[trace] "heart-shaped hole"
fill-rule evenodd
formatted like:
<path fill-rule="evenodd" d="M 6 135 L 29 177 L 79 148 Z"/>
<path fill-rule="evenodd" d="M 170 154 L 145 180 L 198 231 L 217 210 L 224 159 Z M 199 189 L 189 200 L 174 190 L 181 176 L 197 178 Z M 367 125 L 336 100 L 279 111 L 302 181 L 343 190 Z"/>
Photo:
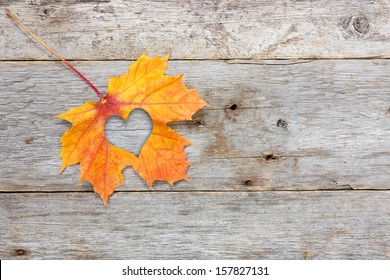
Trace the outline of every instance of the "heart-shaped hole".
<path fill-rule="evenodd" d="M 106 121 L 105 126 L 105 131 L 106 137 L 111 144 L 113 145 L 131 152 L 135 155 L 138 156 L 142 147 L 146 141 L 149 137 L 152 131 L 152 121 L 149 115 L 145 110 L 141 109 L 136 109 L 131 112 L 128 118 L 127 122 L 118 116 L 112 116 Z"/>

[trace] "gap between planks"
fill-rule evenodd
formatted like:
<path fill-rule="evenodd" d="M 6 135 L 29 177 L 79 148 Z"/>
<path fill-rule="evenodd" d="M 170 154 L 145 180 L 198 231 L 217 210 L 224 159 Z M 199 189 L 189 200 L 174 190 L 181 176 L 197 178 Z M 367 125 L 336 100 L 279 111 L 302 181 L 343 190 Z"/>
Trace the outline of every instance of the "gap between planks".
<path fill-rule="evenodd" d="M 377 56 L 355 57 L 318 57 L 320 58 L 307 57 L 293 58 L 295 57 L 285 58 L 265 58 L 257 59 L 234 57 L 236 58 L 217 58 L 213 59 L 207 58 L 169 58 L 169 61 L 188 61 L 193 62 L 200 61 L 204 62 L 211 61 L 218 61 L 237 64 L 256 64 L 256 62 L 267 61 L 267 62 L 278 61 L 285 62 L 289 61 L 296 62 L 306 63 L 314 61 L 329 61 L 336 60 L 334 61 L 357 60 L 370 60 L 374 59 L 389 60 L 390 57 L 384 56 Z M 88 59 L 79 58 L 75 59 L 65 59 L 69 62 L 98 62 L 121 61 L 135 61 L 135 59 L 118 58 L 110 59 Z M 0 59 L 0 63 L 3 62 L 62 62 L 60 60 L 52 59 L 36 59 Z M 155 56 L 150 54 L 149 54 L 151 56 Z"/>
<path fill-rule="evenodd" d="M 153 191 L 147 190 L 115 190 L 113 194 L 118 193 L 146 193 L 151 194 L 174 193 L 217 193 L 276 193 L 312 193 L 319 192 L 323 193 L 340 192 L 389 192 L 390 194 L 390 189 L 354 189 L 349 186 L 344 187 L 346 188 L 332 189 L 324 189 L 292 190 L 291 189 L 285 190 L 221 190 L 217 191 L 207 190 L 182 190 L 184 191 L 176 190 L 157 190 Z M 51 193 L 55 194 L 74 193 L 95 193 L 91 190 L 80 191 L 80 190 L 71 191 L 73 190 L 65 191 L 58 191 L 54 190 L 48 191 L 35 191 L 0 191 L 0 194 L 46 194 Z"/>

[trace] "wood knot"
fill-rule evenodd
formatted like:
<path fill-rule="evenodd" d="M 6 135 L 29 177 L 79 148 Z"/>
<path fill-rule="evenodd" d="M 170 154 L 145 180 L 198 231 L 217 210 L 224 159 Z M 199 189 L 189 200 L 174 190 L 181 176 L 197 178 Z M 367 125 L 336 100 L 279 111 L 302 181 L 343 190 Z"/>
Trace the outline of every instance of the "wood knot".
<path fill-rule="evenodd" d="M 34 140 L 34 138 L 32 137 L 28 138 L 25 139 L 25 144 L 32 144 L 32 143 Z"/>
<path fill-rule="evenodd" d="M 372 29 L 367 19 L 364 15 L 360 13 L 361 14 L 350 15 L 352 16 L 342 18 L 339 24 L 341 28 L 343 36 L 347 39 L 354 38 L 354 39 L 359 38 L 363 38 L 363 39 L 367 36 L 372 32 Z"/>
<path fill-rule="evenodd" d="M 288 122 L 286 120 L 280 119 L 278 120 L 276 125 L 279 127 L 283 128 L 287 128 L 288 124 Z"/>
<path fill-rule="evenodd" d="M 361 33 L 362 34 L 367 34 L 370 30 L 370 26 L 368 21 L 365 17 L 361 16 L 357 17 L 356 17 L 353 22 L 353 26 L 357 32 Z"/>
<path fill-rule="evenodd" d="M 50 17 L 53 13 L 54 11 L 55 13 L 55 10 L 50 8 L 46 8 L 42 10 L 42 13 L 46 16 Z"/>
<path fill-rule="evenodd" d="M 17 256 L 21 256 L 26 255 L 27 252 L 25 250 L 21 249 L 17 249 L 14 251 L 14 255 Z"/>

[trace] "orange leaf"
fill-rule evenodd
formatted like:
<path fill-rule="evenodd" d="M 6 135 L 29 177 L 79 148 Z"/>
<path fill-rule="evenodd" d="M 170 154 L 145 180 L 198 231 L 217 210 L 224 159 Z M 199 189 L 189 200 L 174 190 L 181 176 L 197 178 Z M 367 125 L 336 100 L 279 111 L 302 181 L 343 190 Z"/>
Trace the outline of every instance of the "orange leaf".
<path fill-rule="evenodd" d="M 95 103 L 88 102 L 56 117 L 72 122 L 72 128 L 65 132 L 61 138 L 62 146 L 61 152 L 62 164 L 61 172 L 69 165 L 80 163 L 81 173 L 80 181 L 86 180 L 92 183 L 95 190 L 106 204 L 109 197 L 119 185 L 123 184 L 122 170 L 128 166 L 132 166 L 146 181 L 150 187 L 155 180 L 164 180 L 171 184 L 179 180 L 188 180 L 186 173 L 189 164 L 186 160 L 184 148 L 191 143 L 167 126 L 167 122 L 182 120 L 191 120 L 193 114 L 207 104 L 198 95 L 196 90 L 190 90 L 183 84 L 182 75 L 173 77 L 164 75 L 167 66 L 168 56 L 163 58 L 155 57 L 151 58 L 143 54 L 134 64 L 129 67 L 128 72 L 117 77 L 110 78 L 107 95 L 100 101 Z M 137 108 L 141 108 L 148 112 L 152 120 L 153 126 L 152 133 L 142 148 L 138 157 L 127 151 L 111 145 L 105 136 L 104 127 L 105 123 L 110 116 L 117 115 L 126 120 L 131 112 Z"/>

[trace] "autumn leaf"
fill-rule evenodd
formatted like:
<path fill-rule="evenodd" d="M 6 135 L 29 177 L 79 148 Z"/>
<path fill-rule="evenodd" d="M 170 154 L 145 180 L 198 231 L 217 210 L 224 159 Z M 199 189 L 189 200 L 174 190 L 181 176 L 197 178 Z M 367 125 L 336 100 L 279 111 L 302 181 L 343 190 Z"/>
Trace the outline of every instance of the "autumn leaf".
<path fill-rule="evenodd" d="M 100 101 L 94 103 L 87 101 L 84 105 L 74 108 L 63 114 L 56 116 L 71 123 L 72 127 L 61 136 L 62 148 L 60 154 L 62 161 L 61 173 L 67 166 L 80 163 L 81 174 L 80 181 L 86 180 L 92 183 L 95 192 L 99 194 L 105 205 L 110 196 L 118 186 L 125 182 L 121 171 L 128 166 L 133 167 L 147 183 L 151 187 L 155 180 L 162 180 L 172 184 L 179 180 L 187 180 L 186 171 L 189 165 L 183 149 L 191 143 L 167 126 L 168 122 L 183 120 L 192 120 L 192 115 L 207 104 L 197 93 L 197 90 L 188 89 L 183 82 L 183 76 L 170 76 L 164 75 L 167 65 L 168 57 L 148 57 L 144 54 L 135 63 L 129 67 L 128 72 L 117 77 L 110 78 L 107 93 L 104 97 L 93 84 L 68 62 L 46 45 L 22 24 L 10 11 L 6 10 L 7 15 L 13 19 L 32 36 L 89 84 L 99 96 Z M 150 136 L 142 148 L 138 157 L 130 152 L 112 145 L 105 136 L 104 126 L 109 117 L 116 115 L 127 121 L 130 112 L 137 108 L 142 108 L 149 114 L 152 120 L 153 128 Z"/>
<path fill-rule="evenodd" d="M 110 79 L 107 94 L 101 101 L 95 103 L 87 102 L 83 105 L 58 116 L 72 123 L 73 127 L 67 131 L 61 138 L 62 148 L 60 155 L 62 159 L 62 171 L 69 165 L 80 163 L 81 173 L 81 180 L 86 180 L 92 183 L 95 191 L 99 194 L 105 205 L 108 198 L 119 185 L 123 184 L 122 170 L 127 166 L 132 166 L 146 181 L 150 187 L 155 180 L 164 180 L 171 184 L 179 180 L 188 180 L 186 173 L 189 164 L 186 160 L 184 148 L 191 143 L 167 126 L 167 122 L 192 119 L 192 115 L 206 104 L 198 95 L 196 90 L 190 90 L 183 84 L 182 75 L 173 77 L 164 75 L 167 65 L 168 56 L 162 58 L 156 57 L 150 58 L 143 54 L 134 64 L 130 66 L 127 73 Z M 137 108 L 141 108 L 148 112 L 152 120 L 153 128 L 150 136 L 142 148 L 138 157 L 127 151 L 111 145 L 105 135 L 104 126 L 109 116 L 118 115 L 126 121 L 131 111 Z"/>

